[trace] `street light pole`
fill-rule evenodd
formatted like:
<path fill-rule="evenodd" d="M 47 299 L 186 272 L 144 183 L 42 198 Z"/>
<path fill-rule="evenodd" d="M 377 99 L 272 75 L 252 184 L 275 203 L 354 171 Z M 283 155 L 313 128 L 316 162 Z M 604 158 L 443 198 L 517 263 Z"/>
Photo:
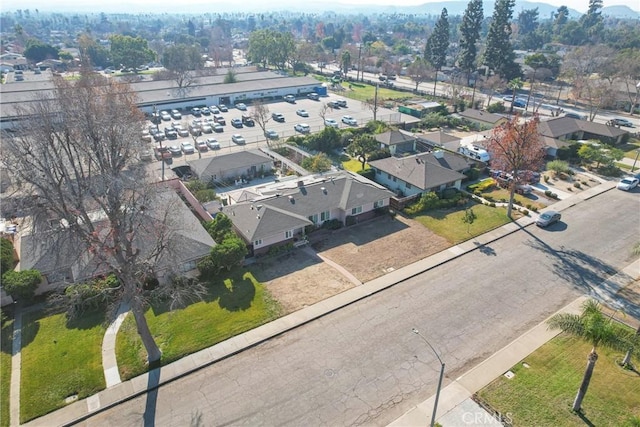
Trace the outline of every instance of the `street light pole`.
<path fill-rule="evenodd" d="M 438 385 L 437 388 L 432 416 L 431 418 L 430 427 L 434 427 L 435 423 L 438 403 L 441 390 L 442 383 L 445 369 L 445 363 L 441 359 L 437 352 L 434 348 L 424 336 L 415 328 L 412 328 L 412 332 L 420 337 L 429 347 L 433 352 L 439 361 L 441 366 Z"/>

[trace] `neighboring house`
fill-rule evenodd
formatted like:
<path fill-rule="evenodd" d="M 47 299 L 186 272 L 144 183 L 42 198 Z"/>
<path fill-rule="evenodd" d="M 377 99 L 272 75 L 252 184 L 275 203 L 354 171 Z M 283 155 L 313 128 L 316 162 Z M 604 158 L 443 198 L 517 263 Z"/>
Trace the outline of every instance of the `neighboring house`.
<path fill-rule="evenodd" d="M 434 147 L 447 147 L 452 146 L 456 147 L 460 145 L 461 138 L 448 134 L 441 130 L 417 135 L 418 141 L 423 142 L 428 145 Z"/>
<path fill-rule="evenodd" d="M 0 56 L 0 62 L 2 70 L 8 69 L 9 71 L 18 70 L 24 70 L 28 69 L 28 62 L 26 58 L 22 55 L 11 53 L 6 53 L 1 55 Z"/>
<path fill-rule="evenodd" d="M 208 255 L 215 243 L 197 218 L 174 191 L 168 190 L 160 193 L 156 203 L 163 208 L 158 210 L 151 208 L 145 212 L 149 221 L 142 226 L 149 229 L 138 232 L 139 239 L 134 242 L 139 249 L 141 258 L 149 257 L 158 242 L 153 238 L 146 240 L 146 236 L 155 236 L 159 230 L 166 226 L 168 230 L 166 247 L 155 264 L 155 273 L 160 281 L 171 273 L 179 273 L 194 270 L 198 261 Z M 110 272 L 109 268 L 98 257 L 93 255 L 83 242 L 62 226 L 35 233 L 32 226 L 24 226 L 17 236 L 20 260 L 16 270 L 36 269 L 41 272 L 45 281 L 38 290 L 39 293 L 55 289 L 60 285 L 81 282 Z M 94 223 L 99 228 L 102 215 L 96 211 Z M 166 211 L 171 213 L 168 223 L 164 223 L 163 215 Z"/>
<path fill-rule="evenodd" d="M 265 253 L 272 247 L 304 239 L 306 227 L 320 227 L 325 221 L 336 220 L 348 225 L 374 217 L 377 209 L 387 207 L 393 194 L 381 186 L 359 175 L 347 172 L 342 172 L 334 175 L 307 177 L 303 180 L 279 183 L 277 189 L 273 187 L 267 191 L 272 194 L 224 207 L 220 210 L 230 218 L 238 235 L 246 242 L 251 254 L 258 255 Z"/>
<path fill-rule="evenodd" d="M 462 118 L 462 119 L 485 128 L 493 128 L 501 125 L 509 121 L 508 119 L 500 115 L 495 114 L 480 110 L 472 109 L 467 109 L 457 114 Z"/>
<path fill-rule="evenodd" d="M 424 153 L 401 158 L 391 157 L 372 161 L 368 164 L 375 172 L 375 181 L 381 184 L 401 197 L 410 196 L 416 196 L 426 192 L 437 191 L 452 187 L 460 189 L 462 180 L 466 177 L 462 172 L 470 168 L 473 162 L 457 154 L 443 151 L 436 151 L 432 153 Z"/>
<path fill-rule="evenodd" d="M 384 133 L 375 135 L 375 138 L 380 144 L 381 149 L 388 149 L 392 156 L 402 155 L 402 153 L 411 153 L 416 151 L 416 144 L 417 138 L 413 133 L 400 130 L 392 130 Z"/>
<path fill-rule="evenodd" d="M 564 141 L 596 139 L 604 143 L 611 144 L 618 144 L 622 142 L 624 135 L 629 133 L 617 127 L 613 127 L 598 123 L 566 117 L 561 117 L 539 122 L 538 131 L 542 136 Z"/>
<path fill-rule="evenodd" d="M 191 168 L 192 172 L 202 181 L 207 182 L 214 182 L 226 185 L 232 182 L 260 177 L 264 175 L 270 175 L 275 167 L 273 160 L 264 154 L 257 150 L 247 150 L 228 154 L 186 162 Z"/>

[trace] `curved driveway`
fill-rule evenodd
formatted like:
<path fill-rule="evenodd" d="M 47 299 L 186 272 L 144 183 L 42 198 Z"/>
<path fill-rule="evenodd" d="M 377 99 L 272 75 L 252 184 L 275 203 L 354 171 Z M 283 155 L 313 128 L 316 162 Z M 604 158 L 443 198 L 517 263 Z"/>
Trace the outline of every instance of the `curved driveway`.
<path fill-rule="evenodd" d="M 640 190 L 630 194 L 612 190 L 563 212 L 563 222 L 545 230 L 531 226 L 377 294 L 223 361 L 90 418 L 84 425 L 153 425 L 173 426 L 196 425 L 290 425 L 294 426 L 385 425 L 434 393 L 440 366 L 425 344 L 410 331 L 416 326 L 441 353 L 447 367 L 446 384 L 575 298 L 631 262 L 630 249 L 640 238 Z"/>

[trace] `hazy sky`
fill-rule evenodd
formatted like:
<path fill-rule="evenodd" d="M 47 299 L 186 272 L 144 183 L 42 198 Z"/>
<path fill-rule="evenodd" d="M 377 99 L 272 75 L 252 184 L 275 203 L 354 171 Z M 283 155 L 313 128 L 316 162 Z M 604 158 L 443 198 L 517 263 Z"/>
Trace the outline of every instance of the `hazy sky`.
<path fill-rule="evenodd" d="M 25 9 L 38 9 L 44 11 L 70 11 L 75 10 L 85 12 L 111 12 L 115 11 L 137 13 L 143 11 L 148 13 L 154 10 L 161 12 L 172 11 L 179 13 L 215 12 L 216 10 L 229 11 L 235 6 L 238 11 L 247 11 L 284 10 L 288 9 L 304 10 L 305 6 L 318 5 L 324 5 L 330 10 L 330 3 L 339 3 L 343 5 L 379 5 L 414 6 L 429 3 L 437 3 L 437 0 L 329 0 L 325 1 L 315 0 L 247 0 L 237 3 L 233 0 L 137 0 L 99 0 L 95 1 L 77 0 L 24 0 L 13 3 L 11 7 L 7 7 L 7 2 L 3 2 L 2 9 L 6 10 Z M 555 6 L 565 5 L 580 12 L 586 12 L 589 0 L 546 0 L 545 3 Z M 625 5 L 636 11 L 640 11 L 640 0 L 603 0 L 604 6 Z M 519 10 L 517 0 L 515 10 Z M 462 2 L 467 4 L 468 0 L 461 0 Z"/>

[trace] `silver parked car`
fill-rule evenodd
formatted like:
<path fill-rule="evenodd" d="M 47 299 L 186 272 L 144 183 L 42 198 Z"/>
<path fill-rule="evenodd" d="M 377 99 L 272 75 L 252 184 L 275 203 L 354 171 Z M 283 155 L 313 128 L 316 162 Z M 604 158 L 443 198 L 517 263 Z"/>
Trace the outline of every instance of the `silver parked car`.
<path fill-rule="evenodd" d="M 535 224 L 540 227 L 546 227 L 553 224 L 557 222 L 561 219 L 561 214 L 556 211 L 548 211 L 541 214 Z"/>

